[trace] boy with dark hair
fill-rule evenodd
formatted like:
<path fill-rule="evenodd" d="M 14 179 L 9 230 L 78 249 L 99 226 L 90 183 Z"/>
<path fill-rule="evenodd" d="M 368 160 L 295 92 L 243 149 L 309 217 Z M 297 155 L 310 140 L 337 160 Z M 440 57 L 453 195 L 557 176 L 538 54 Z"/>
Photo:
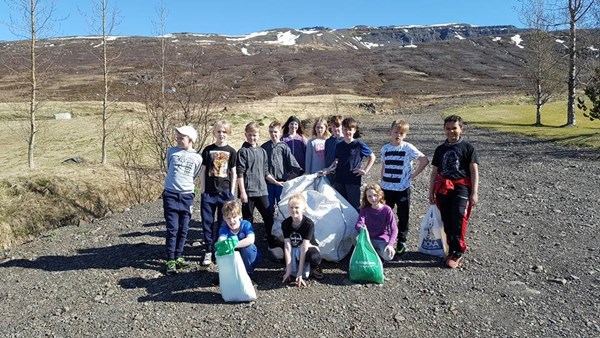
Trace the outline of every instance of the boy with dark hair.
<path fill-rule="evenodd" d="M 192 213 L 192 208 L 195 196 L 195 189 L 194 180 L 198 176 L 202 162 L 202 157 L 191 147 L 198 137 L 196 131 L 191 125 L 175 128 L 177 134 L 176 139 L 177 146 L 171 147 L 167 150 L 167 172 L 164 184 L 164 190 L 162 194 L 164 215 L 167 230 L 166 237 L 166 275 L 177 274 L 177 269 L 186 268 L 190 265 L 183 259 L 183 252 L 189 229 L 189 223 Z"/>
<path fill-rule="evenodd" d="M 479 181 L 478 164 L 478 157 L 475 148 L 461 137 L 464 125 L 461 116 L 451 115 L 444 119 L 444 128 L 446 136 L 446 141 L 435 149 L 433 158 L 429 192 L 429 199 L 431 203 L 435 203 L 439 208 L 449 248 L 449 252 L 446 258 L 446 265 L 453 269 L 457 268 L 460 264 L 467 247 L 465 241 L 465 236 L 468 220 L 472 209 L 478 202 L 478 185 Z"/>
<path fill-rule="evenodd" d="M 354 136 L 358 128 L 358 122 L 349 116 L 342 121 L 343 137 L 343 142 L 338 143 L 335 150 L 335 159 L 332 165 L 328 168 L 324 169 L 322 173 L 326 175 L 335 169 L 335 178 L 334 187 L 358 212 L 360 205 L 360 192 L 362 177 L 368 173 L 375 161 L 375 156 L 371 149 L 360 139 L 355 139 Z M 361 167 L 363 158 L 367 158 L 367 162 L 364 168 Z"/>
<path fill-rule="evenodd" d="M 249 221 L 254 224 L 253 212 L 256 207 L 261 215 L 265 226 L 265 230 L 269 247 L 275 247 L 277 242 L 276 238 L 271 234 L 273 223 L 273 215 L 269 210 L 269 203 L 267 186 L 266 181 L 275 184 L 279 184 L 268 171 L 268 159 L 266 151 L 258 145 L 259 133 L 258 125 L 254 122 L 246 124 L 245 131 L 246 141 L 238 151 L 237 170 L 239 196 L 242 203 L 242 214 L 244 219 Z"/>
<path fill-rule="evenodd" d="M 398 235 L 396 253 L 401 256 L 406 250 L 407 235 L 409 230 L 409 219 L 411 184 L 411 180 L 419 175 L 425 168 L 429 162 L 426 156 L 410 143 L 404 141 L 409 129 L 409 125 L 405 120 L 399 119 L 392 123 L 390 130 L 390 142 L 385 145 L 381 148 L 381 187 L 384 193 L 386 204 L 392 208 L 397 207 Z M 414 171 L 412 165 L 414 160 L 418 160 L 418 165 Z"/>
<path fill-rule="evenodd" d="M 236 169 L 237 155 L 235 149 L 228 145 L 227 139 L 231 132 L 231 127 L 228 121 L 217 121 L 213 126 L 213 135 L 215 139 L 214 143 L 205 147 L 202 152 L 202 156 L 203 160 L 200 186 L 201 198 L 201 212 L 205 252 L 202 265 L 206 266 L 212 264 L 216 231 L 223 221 L 222 208 L 225 203 L 234 199 L 235 187 L 237 176 Z M 215 224 L 215 212 L 217 215 L 217 221 Z"/>

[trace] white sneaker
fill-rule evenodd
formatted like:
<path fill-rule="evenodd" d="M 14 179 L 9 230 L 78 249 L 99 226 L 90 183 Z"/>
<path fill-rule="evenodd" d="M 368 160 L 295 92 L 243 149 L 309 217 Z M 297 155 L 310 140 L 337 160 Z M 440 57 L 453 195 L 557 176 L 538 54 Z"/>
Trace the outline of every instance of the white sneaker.
<path fill-rule="evenodd" d="M 210 252 L 206 252 L 203 259 L 202 264 L 204 266 L 208 266 L 212 264 L 212 253 Z"/>

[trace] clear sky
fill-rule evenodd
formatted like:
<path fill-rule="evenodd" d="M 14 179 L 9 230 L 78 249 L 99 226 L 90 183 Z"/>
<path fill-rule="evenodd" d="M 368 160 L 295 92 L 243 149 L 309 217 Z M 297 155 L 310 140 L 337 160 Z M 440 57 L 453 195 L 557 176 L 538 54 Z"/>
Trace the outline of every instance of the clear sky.
<path fill-rule="evenodd" d="M 165 29 L 166 33 L 188 32 L 197 33 L 213 33 L 229 35 L 241 35 L 274 28 L 289 28 L 298 29 L 306 27 L 321 26 L 332 28 L 348 28 L 358 25 L 380 26 L 397 25 L 425 25 L 455 23 L 465 23 L 475 25 L 508 25 L 523 26 L 518 19 L 519 0 L 320 0 L 163 0 L 167 10 Z M 135 35 L 152 36 L 159 35 L 156 23 L 158 17 L 156 9 L 161 0 L 107 0 L 109 4 L 118 10 L 119 22 L 112 35 Z M 55 0 L 55 18 L 61 18 L 47 36 L 65 36 L 95 35 L 97 30 L 92 29 L 89 21 L 82 13 L 91 13 L 92 4 L 100 0 Z M 9 30 L 10 14 L 16 19 L 22 15 L 6 4 L 23 0 L 0 0 L 0 40 L 13 40 L 20 39 Z"/>

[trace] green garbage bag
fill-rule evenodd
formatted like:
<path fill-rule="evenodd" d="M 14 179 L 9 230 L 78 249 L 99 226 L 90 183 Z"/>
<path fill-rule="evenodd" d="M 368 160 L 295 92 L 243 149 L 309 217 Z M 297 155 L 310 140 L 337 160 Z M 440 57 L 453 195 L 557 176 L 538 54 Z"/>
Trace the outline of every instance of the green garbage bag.
<path fill-rule="evenodd" d="M 218 241 L 215 245 L 215 254 L 218 256 L 222 256 L 227 255 L 233 253 L 236 246 L 239 241 L 236 237 L 230 237 L 222 241 Z"/>
<path fill-rule="evenodd" d="M 354 250 L 350 259 L 349 272 L 349 279 L 356 282 L 362 282 L 382 284 L 384 283 L 383 265 L 379 257 L 370 240 L 366 227 L 362 227 L 359 233 L 357 241 Z"/>

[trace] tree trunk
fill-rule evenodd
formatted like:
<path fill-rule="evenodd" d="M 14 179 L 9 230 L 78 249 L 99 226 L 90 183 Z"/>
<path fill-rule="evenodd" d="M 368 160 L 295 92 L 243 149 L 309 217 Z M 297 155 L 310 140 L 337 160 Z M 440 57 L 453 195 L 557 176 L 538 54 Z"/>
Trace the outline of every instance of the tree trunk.
<path fill-rule="evenodd" d="M 580 9 L 580 4 L 573 0 L 569 0 L 569 14 L 570 34 L 569 53 L 568 76 L 568 87 L 567 110 L 567 126 L 576 126 L 575 106 L 576 92 L 575 94 L 576 86 L 576 50 L 577 46 L 576 37 L 576 31 L 577 15 Z"/>
<path fill-rule="evenodd" d="M 36 119 L 37 99 L 36 57 L 35 46 L 36 48 L 36 20 L 35 15 L 36 7 L 36 1 L 32 0 L 30 2 L 30 31 L 31 35 L 30 46 L 30 52 L 31 70 L 30 77 L 31 85 L 30 108 L 29 112 L 30 118 L 30 130 L 28 140 L 28 164 L 30 169 L 35 169 L 34 155 L 34 151 L 37 129 Z"/>
<path fill-rule="evenodd" d="M 108 132 L 107 123 L 109 115 L 108 114 L 108 69 L 107 52 L 106 11 L 107 9 L 106 0 L 103 0 L 102 5 L 102 31 L 103 53 L 102 62 L 103 60 L 103 91 L 102 114 L 102 154 L 101 163 L 106 165 L 107 161 L 107 146 Z"/>
<path fill-rule="evenodd" d="M 542 88 L 540 83 L 539 80 L 537 84 L 536 101 L 536 121 L 535 125 L 537 126 L 541 126 L 541 108 L 543 104 L 542 101 L 541 97 L 542 93 Z"/>

